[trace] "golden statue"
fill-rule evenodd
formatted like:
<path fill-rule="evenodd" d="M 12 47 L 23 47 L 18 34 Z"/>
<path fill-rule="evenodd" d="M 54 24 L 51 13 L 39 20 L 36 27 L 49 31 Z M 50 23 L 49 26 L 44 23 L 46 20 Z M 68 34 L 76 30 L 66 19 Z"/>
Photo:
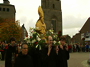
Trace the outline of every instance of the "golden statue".
<path fill-rule="evenodd" d="M 44 13 L 40 5 L 38 9 L 39 18 L 36 24 L 36 31 L 41 34 L 45 34 L 46 32 L 46 24 L 44 22 Z"/>

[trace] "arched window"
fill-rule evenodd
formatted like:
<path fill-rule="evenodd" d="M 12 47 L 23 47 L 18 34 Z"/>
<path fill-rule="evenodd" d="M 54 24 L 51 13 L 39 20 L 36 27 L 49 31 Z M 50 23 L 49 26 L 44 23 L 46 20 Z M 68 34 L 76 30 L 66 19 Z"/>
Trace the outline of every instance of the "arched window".
<path fill-rule="evenodd" d="M 55 4 L 53 4 L 53 10 L 55 8 Z"/>
<path fill-rule="evenodd" d="M 0 12 L 2 10 L 1 6 L 0 8 Z"/>
<path fill-rule="evenodd" d="M 55 30 L 53 31 L 56 32 L 56 19 L 52 19 L 51 22 L 51 29 Z"/>

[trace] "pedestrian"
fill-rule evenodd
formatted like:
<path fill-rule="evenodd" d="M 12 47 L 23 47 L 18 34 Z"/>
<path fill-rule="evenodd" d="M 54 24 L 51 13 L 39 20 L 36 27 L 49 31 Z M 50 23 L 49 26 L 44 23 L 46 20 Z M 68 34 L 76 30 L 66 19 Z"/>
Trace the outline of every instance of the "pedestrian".
<path fill-rule="evenodd" d="M 5 43 L 6 42 L 2 41 L 1 46 L 1 56 L 2 54 L 1 58 L 2 56 L 1 60 L 4 60 L 5 58 Z"/>

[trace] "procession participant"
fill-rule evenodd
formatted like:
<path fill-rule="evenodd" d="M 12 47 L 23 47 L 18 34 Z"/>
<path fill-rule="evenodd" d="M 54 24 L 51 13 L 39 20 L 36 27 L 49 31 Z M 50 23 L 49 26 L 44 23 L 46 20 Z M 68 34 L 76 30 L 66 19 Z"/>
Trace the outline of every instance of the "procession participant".
<path fill-rule="evenodd" d="M 24 44 L 22 44 L 21 50 L 21 54 L 19 54 L 16 58 L 15 62 L 15 66 L 13 67 L 33 67 L 33 63 L 32 58 L 29 54 L 28 56 L 28 46 L 25 42 Z"/>
<path fill-rule="evenodd" d="M 58 66 L 56 67 L 68 67 L 68 63 L 67 60 L 69 59 L 69 55 L 68 46 L 66 43 L 66 38 L 62 36 L 60 42 L 61 44 L 59 48 L 58 55 L 58 65 L 57 63 Z"/>
<path fill-rule="evenodd" d="M 53 45 L 53 40 L 52 36 L 48 36 L 47 40 L 47 44 L 45 48 L 43 49 L 42 50 L 42 67 L 56 67 L 56 51 L 54 46 Z"/>

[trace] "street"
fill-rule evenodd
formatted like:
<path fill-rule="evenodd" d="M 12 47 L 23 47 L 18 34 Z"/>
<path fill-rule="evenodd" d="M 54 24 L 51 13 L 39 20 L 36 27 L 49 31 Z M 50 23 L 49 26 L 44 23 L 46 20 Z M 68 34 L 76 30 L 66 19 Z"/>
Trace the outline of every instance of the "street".
<path fill-rule="evenodd" d="M 68 61 L 68 67 L 89 67 L 89 64 L 88 66 L 87 61 L 90 57 L 90 52 L 82 52 L 84 53 L 80 52 L 75 52 L 77 53 L 70 53 L 70 59 Z"/>
<path fill-rule="evenodd" d="M 89 64 L 88 66 L 87 61 L 90 57 L 90 52 L 78 52 L 80 53 L 76 52 L 74 53 L 70 53 L 70 59 L 68 61 L 68 67 L 89 67 Z M 0 67 L 4 67 L 5 63 L 5 62 L 0 60 Z"/>

